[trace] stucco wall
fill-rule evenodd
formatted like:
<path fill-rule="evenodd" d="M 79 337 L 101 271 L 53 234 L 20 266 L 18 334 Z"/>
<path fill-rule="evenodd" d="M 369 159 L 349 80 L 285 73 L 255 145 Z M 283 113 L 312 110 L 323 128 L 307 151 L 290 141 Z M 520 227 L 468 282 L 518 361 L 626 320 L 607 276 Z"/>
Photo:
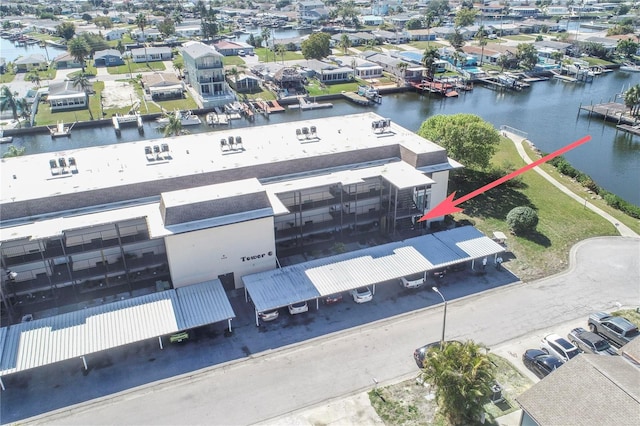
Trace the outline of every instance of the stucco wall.
<path fill-rule="evenodd" d="M 171 273 L 171 278 L 175 288 L 210 280 L 222 275 L 233 272 L 236 289 L 242 287 L 241 276 L 276 268 L 276 258 L 273 216 L 240 223 L 165 237 L 166 250 Z"/>

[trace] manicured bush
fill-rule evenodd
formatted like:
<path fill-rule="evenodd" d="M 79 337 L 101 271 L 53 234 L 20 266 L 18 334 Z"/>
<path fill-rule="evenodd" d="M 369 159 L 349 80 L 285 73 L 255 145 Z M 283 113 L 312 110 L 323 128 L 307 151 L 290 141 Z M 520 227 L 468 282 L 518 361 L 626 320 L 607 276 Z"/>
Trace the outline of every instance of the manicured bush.
<path fill-rule="evenodd" d="M 526 206 L 521 206 L 513 209 L 507 214 L 506 221 L 512 231 L 516 234 L 524 234 L 535 231 L 538 221 L 538 216 L 535 210 Z"/>

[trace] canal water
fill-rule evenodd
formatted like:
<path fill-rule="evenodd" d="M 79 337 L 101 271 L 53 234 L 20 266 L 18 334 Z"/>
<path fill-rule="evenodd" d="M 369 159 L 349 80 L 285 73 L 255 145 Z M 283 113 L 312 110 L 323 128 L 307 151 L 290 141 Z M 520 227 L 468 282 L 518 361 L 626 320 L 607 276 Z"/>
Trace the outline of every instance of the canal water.
<path fill-rule="evenodd" d="M 595 78 L 592 83 L 567 83 L 556 80 L 533 83 L 530 88 L 519 92 L 497 92 L 478 85 L 471 91 L 463 94 L 458 98 L 445 99 L 436 95 L 423 96 L 413 93 L 392 94 L 383 96 L 382 104 L 372 107 L 362 107 L 343 101 L 332 100 L 333 108 L 308 111 L 289 110 L 281 114 L 272 114 L 268 119 L 259 115 L 253 123 L 243 120 L 232 120 L 232 127 L 254 126 L 268 124 L 351 114 L 372 110 L 413 131 L 417 130 L 422 122 L 433 115 L 463 113 L 477 114 L 497 127 L 507 125 L 525 132 L 531 141 L 544 152 L 551 152 L 587 135 L 592 137 L 592 141 L 564 155 L 572 165 L 587 174 L 602 187 L 635 204 L 640 206 L 640 137 L 617 131 L 614 124 L 604 122 L 596 117 L 590 119 L 587 112 L 579 111 L 579 106 L 611 101 L 625 89 L 640 82 L 640 75 L 616 71 Z M 14 138 L 14 144 L 26 148 L 27 153 L 50 152 L 148 139 L 161 137 L 153 123 L 146 122 L 144 135 L 140 136 L 135 128 L 124 128 L 120 137 L 116 136 L 112 127 L 73 130 L 71 137 L 53 140 L 46 134 Z M 229 130 L 213 128 L 204 125 L 198 126 L 188 126 L 190 133 L 212 132 L 211 141 L 218 141 L 215 132 Z M 2 153 L 6 151 L 7 144 L 0 147 Z"/>

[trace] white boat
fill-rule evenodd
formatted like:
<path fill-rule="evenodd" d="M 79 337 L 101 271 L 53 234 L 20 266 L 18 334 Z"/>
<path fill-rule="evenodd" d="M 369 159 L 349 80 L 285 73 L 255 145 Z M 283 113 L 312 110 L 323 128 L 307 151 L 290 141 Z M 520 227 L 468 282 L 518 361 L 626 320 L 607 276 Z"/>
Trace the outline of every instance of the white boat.
<path fill-rule="evenodd" d="M 11 143 L 13 140 L 13 136 L 4 136 L 4 130 L 1 130 L 0 128 L 0 144 L 9 143 Z"/>
<path fill-rule="evenodd" d="M 228 125 L 229 123 L 229 116 L 225 113 L 221 114 L 220 114 L 216 117 L 218 117 L 218 124 L 221 125 Z"/>
<path fill-rule="evenodd" d="M 214 112 L 213 112 L 206 114 L 206 120 L 207 124 L 211 126 L 219 124 L 219 121 L 218 114 Z"/>
<path fill-rule="evenodd" d="M 619 70 L 627 72 L 640 72 L 640 65 L 629 64 L 625 64 L 621 66 L 620 66 Z"/>
<path fill-rule="evenodd" d="M 197 115 L 193 115 L 191 111 L 175 111 L 175 115 L 180 118 L 182 126 L 197 125 L 202 123 L 201 119 Z M 160 124 L 167 124 L 169 121 L 169 117 L 162 117 L 155 120 Z"/>

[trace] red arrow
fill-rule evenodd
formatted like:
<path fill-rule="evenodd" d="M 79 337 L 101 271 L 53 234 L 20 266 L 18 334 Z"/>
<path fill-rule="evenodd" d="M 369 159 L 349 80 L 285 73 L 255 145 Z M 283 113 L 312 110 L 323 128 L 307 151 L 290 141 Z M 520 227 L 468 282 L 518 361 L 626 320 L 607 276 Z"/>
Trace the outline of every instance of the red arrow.
<path fill-rule="evenodd" d="M 581 139 L 570 144 L 527 165 L 468 194 L 454 201 L 455 191 L 451 194 L 443 201 L 419 219 L 419 222 L 438 217 L 462 211 L 462 209 L 456 206 L 489 190 L 527 171 L 555 157 L 559 156 L 576 147 L 591 140 L 591 136 L 586 136 Z"/>

